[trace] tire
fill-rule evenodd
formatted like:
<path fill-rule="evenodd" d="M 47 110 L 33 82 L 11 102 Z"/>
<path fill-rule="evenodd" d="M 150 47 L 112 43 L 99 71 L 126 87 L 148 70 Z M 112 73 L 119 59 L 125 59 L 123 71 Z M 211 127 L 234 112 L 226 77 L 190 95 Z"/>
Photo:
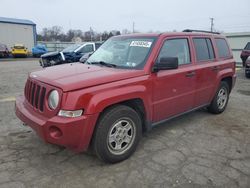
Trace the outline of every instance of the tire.
<path fill-rule="evenodd" d="M 213 99 L 208 108 L 209 112 L 213 113 L 214 114 L 218 114 L 222 113 L 225 109 L 228 103 L 229 97 L 229 86 L 227 82 L 223 81 L 222 81 Z"/>
<path fill-rule="evenodd" d="M 93 148 L 96 154 L 99 158 L 105 162 L 110 163 L 116 163 L 124 160 L 130 157 L 134 152 L 141 138 L 142 132 L 142 123 L 141 119 L 139 115 L 136 111 L 129 107 L 124 105 L 117 105 L 107 109 L 101 116 L 97 124 L 94 136 L 93 144 Z"/>

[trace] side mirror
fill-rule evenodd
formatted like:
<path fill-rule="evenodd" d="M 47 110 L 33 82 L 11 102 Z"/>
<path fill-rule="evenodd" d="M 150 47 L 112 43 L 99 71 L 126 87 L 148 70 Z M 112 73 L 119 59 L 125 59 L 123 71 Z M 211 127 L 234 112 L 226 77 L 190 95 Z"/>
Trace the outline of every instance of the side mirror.
<path fill-rule="evenodd" d="M 156 63 L 153 68 L 153 72 L 157 72 L 161 70 L 166 70 L 177 69 L 178 67 L 178 58 L 176 57 L 162 57 L 161 59 L 160 57 L 160 62 Z"/>
<path fill-rule="evenodd" d="M 83 63 L 94 53 L 92 52 L 88 53 L 87 53 L 83 55 L 80 59 L 80 62 Z"/>

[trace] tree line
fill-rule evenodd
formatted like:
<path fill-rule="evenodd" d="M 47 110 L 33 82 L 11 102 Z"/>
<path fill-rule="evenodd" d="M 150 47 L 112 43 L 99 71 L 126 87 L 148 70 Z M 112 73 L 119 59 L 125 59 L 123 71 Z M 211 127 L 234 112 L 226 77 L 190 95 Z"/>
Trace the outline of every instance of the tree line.
<path fill-rule="evenodd" d="M 121 32 L 117 30 L 108 31 L 100 32 L 95 32 L 91 27 L 89 31 L 82 32 L 84 31 L 77 29 L 78 30 L 71 29 L 66 32 L 63 32 L 63 28 L 59 26 L 52 26 L 54 27 L 47 28 L 43 28 L 41 32 L 37 34 L 37 40 L 40 41 L 55 41 L 68 42 L 85 41 L 104 41 L 113 36 L 122 34 L 121 33 Z M 125 32 L 129 33 L 128 31 Z"/>

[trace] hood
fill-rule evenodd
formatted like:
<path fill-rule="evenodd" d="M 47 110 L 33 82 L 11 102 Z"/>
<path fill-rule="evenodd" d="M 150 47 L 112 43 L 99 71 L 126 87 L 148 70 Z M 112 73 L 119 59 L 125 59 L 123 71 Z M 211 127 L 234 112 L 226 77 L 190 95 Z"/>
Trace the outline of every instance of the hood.
<path fill-rule="evenodd" d="M 145 75 L 145 72 L 142 70 L 137 70 L 119 69 L 106 67 L 102 67 L 97 65 L 90 65 L 79 63 L 75 63 L 71 64 L 65 64 L 57 66 L 49 67 L 39 71 L 33 72 L 29 76 L 37 80 L 62 89 L 64 91 L 68 91 L 95 86 L 98 85 L 112 82 L 122 80 L 139 76 Z"/>
<path fill-rule="evenodd" d="M 46 58 L 46 57 L 58 55 L 60 52 L 56 51 L 57 52 L 52 52 L 46 53 L 41 56 L 42 58 Z"/>

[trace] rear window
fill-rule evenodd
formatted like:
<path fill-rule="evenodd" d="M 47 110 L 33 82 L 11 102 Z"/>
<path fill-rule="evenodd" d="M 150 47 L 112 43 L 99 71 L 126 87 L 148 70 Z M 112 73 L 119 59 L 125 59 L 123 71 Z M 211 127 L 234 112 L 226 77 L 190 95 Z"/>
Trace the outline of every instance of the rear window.
<path fill-rule="evenodd" d="M 250 42 L 248 42 L 244 49 L 246 50 L 250 50 Z"/>
<path fill-rule="evenodd" d="M 211 40 L 208 38 L 194 38 L 193 40 L 195 48 L 197 61 L 204 61 L 213 60 L 215 57 L 213 48 Z"/>
<path fill-rule="evenodd" d="M 218 50 L 219 58 L 226 58 L 230 57 L 230 53 L 229 48 L 225 39 L 215 39 L 215 42 Z"/>

